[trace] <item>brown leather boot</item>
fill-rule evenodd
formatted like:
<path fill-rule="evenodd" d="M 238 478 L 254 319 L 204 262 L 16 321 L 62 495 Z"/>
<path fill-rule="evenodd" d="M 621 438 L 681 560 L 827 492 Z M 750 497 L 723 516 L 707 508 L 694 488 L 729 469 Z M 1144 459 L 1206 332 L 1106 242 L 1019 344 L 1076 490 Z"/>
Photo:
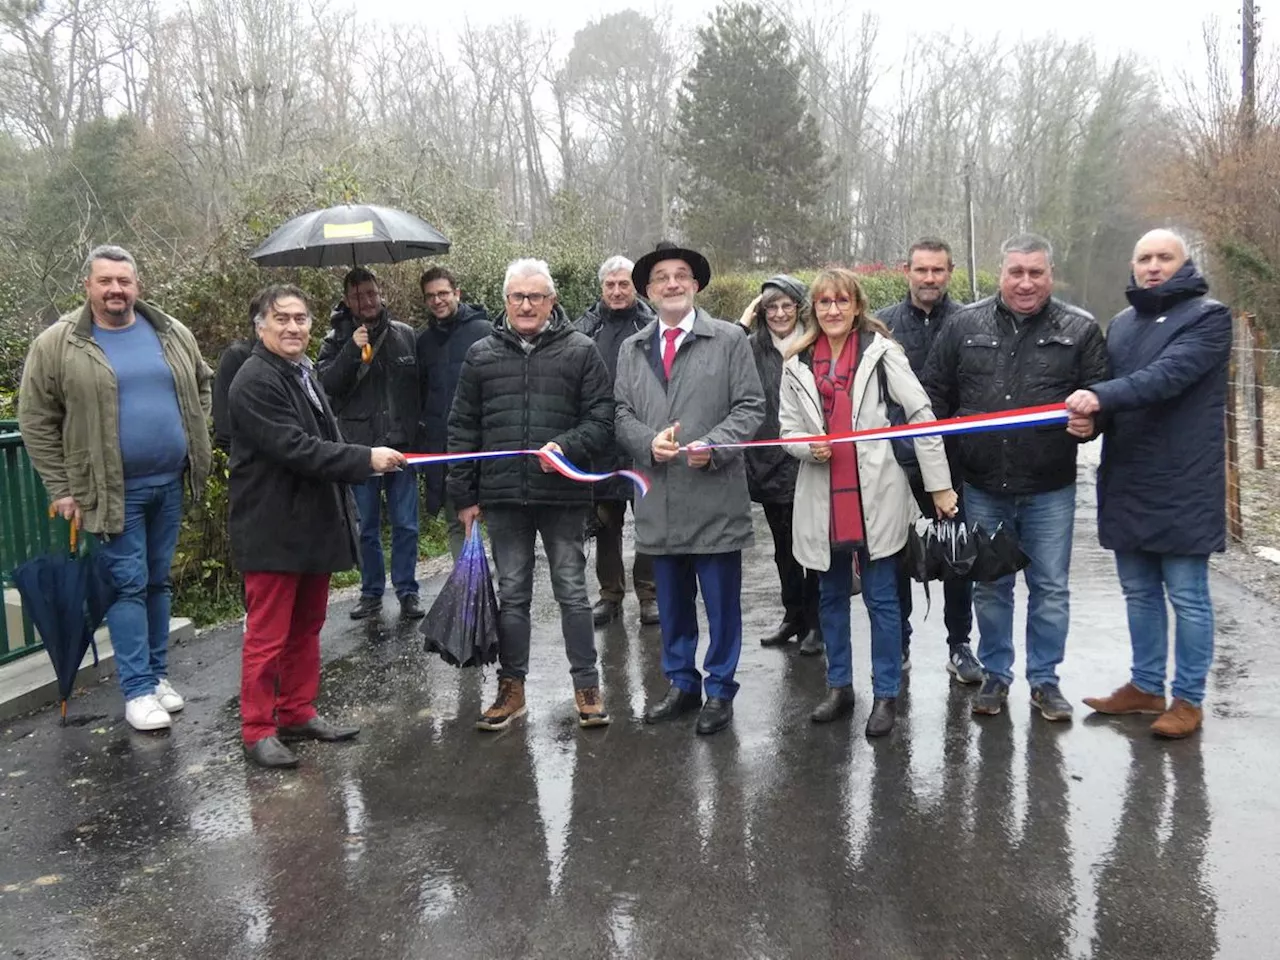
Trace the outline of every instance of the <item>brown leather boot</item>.
<path fill-rule="evenodd" d="M 1152 733 L 1159 737 L 1174 739 L 1186 738 L 1200 728 L 1203 721 L 1203 713 L 1201 709 L 1175 697 L 1170 708 L 1151 725 Z"/>
<path fill-rule="evenodd" d="M 485 711 L 476 723 L 477 728 L 486 731 L 498 731 L 506 728 L 515 719 L 525 714 L 526 708 L 523 681 L 509 677 L 502 677 L 499 681 L 499 688 L 493 704 Z"/>
<path fill-rule="evenodd" d="M 1160 715 L 1165 713 L 1167 706 L 1164 697 L 1143 692 L 1129 682 L 1106 697 L 1098 697 L 1084 698 L 1083 703 L 1098 713 L 1110 715 L 1129 715 L 1133 714 Z"/>
<path fill-rule="evenodd" d="M 579 725 L 584 728 L 607 725 L 611 723 L 611 718 L 604 708 L 599 687 L 575 689 L 575 700 L 579 715 Z"/>

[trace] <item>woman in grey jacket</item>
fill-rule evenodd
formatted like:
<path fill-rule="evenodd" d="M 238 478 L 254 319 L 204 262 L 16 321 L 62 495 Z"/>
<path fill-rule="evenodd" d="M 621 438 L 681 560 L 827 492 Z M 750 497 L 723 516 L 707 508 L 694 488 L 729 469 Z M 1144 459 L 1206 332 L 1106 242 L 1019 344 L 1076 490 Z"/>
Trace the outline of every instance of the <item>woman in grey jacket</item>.
<path fill-rule="evenodd" d="M 800 461 L 793 512 L 793 551 L 797 564 L 820 573 L 819 617 L 827 656 L 829 692 L 810 717 L 815 722 L 828 722 L 853 710 L 849 596 L 854 592 L 855 562 L 870 620 L 874 702 L 866 729 L 867 736 L 885 736 L 894 725 L 901 674 L 902 638 L 896 583 L 896 557 L 905 545 L 910 524 L 920 516 L 905 473 L 895 458 L 889 441 L 851 443 L 793 443 L 785 449 Z M 810 290 L 810 321 L 806 335 L 788 350 L 780 390 L 781 438 L 789 439 L 890 426 L 887 398 L 899 403 L 910 423 L 934 420 L 928 399 L 900 346 L 868 311 L 868 303 L 855 274 L 846 269 L 833 269 L 820 272 Z M 925 484 L 940 516 L 954 515 L 957 502 L 941 438 L 927 437 L 913 440 Z"/>

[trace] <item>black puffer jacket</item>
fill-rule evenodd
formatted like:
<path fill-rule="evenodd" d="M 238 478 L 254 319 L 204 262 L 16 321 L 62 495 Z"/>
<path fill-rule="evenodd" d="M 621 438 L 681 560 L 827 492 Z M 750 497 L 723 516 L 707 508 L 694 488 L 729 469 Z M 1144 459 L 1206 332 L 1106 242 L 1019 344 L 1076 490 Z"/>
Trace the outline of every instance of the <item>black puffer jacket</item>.
<path fill-rule="evenodd" d="M 562 309 L 557 305 L 548 328 L 529 344 L 507 326 L 505 314 L 498 316 L 491 335 L 473 345 L 466 355 L 449 420 L 448 451 L 534 450 L 555 441 L 570 461 L 583 468 L 613 445 L 613 392 L 609 374 L 592 339 L 573 329 Z M 448 474 L 448 496 L 458 510 L 471 506 L 586 505 L 592 501 L 592 486 L 542 471 L 539 459 L 530 456 L 451 463 Z"/>
<path fill-rule="evenodd" d="M 789 455 L 783 446 L 748 448 L 745 452 L 746 471 L 751 500 L 761 503 L 787 503 L 794 499 L 799 460 Z M 780 390 L 784 364 L 782 355 L 774 345 L 767 324 L 760 321 L 750 339 L 754 359 L 764 393 L 765 403 L 765 418 L 754 439 L 777 439 L 780 435 L 779 412 Z"/>
<path fill-rule="evenodd" d="M 641 331 L 656 318 L 656 313 L 645 301 L 637 299 L 630 308 L 619 311 L 612 310 L 601 300 L 588 309 L 574 324 L 574 328 L 594 340 L 609 373 L 611 385 L 615 379 L 618 355 L 623 342 L 629 337 Z M 593 486 L 594 498 L 599 501 L 618 501 L 630 499 L 634 494 L 634 485 L 626 479 L 617 478 Z M 597 472 L 607 472 L 632 468 L 632 461 L 615 442 L 614 447 L 594 460 L 590 468 Z"/>
<path fill-rule="evenodd" d="M 934 412 L 938 419 L 1063 402 L 1071 392 L 1103 380 L 1107 375 L 1107 352 L 1102 332 L 1090 314 L 1050 297 L 1039 313 L 1020 323 L 996 296 L 965 307 L 951 318 L 929 355 L 922 382 L 928 392 Z M 1045 426 L 962 435 L 959 439 L 959 462 L 965 481 L 988 493 L 1010 495 L 1048 492 L 1075 483 L 1077 442 L 1060 423 Z"/>
<path fill-rule="evenodd" d="M 431 316 L 416 335 L 416 351 L 422 398 L 415 448 L 420 452 L 437 453 L 446 450 L 448 435 L 448 419 L 465 357 L 472 344 L 493 332 L 492 320 L 482 306 L 460 304 L 452 321 L 440 322 Z M 419 468 L 426 492 L 425 510 L 432 516 L 439 510 L 443 502 L 445 483 L 445 468 L 439 464 L 427 464 Z"/>
<path fill-rule="evenodd" d="M 386 445 L 402 450 L 410 450 L 416 438 L 419 410 L 419 381 L 414 330 L 409 326 L 395 319 L 384 309 L 380 323 L 370 330 L 370 344 L 377 343 L 385 323 L 390 325 L 370 364 L 362 364 L 361 351 L 352 338 L 357 323 L 344 305 L 335 310 L 331 318 L 331 328 L 322 345 L 316 364 L 318 376 L 331 401 L 344 437 L 351 442 L 374 446 Z"/>
<path fill-rule="evenodd" d="M 951 317 L 963 308 L 944 293 L 930 314 L 926 314 L 913 304 L 909 295 L 903 301 L 876 312 L 876 317 L 888 326 L 894 338 L 904 348 L 913 372 L 918 376 L 922 373 L 931 347 Z"/>

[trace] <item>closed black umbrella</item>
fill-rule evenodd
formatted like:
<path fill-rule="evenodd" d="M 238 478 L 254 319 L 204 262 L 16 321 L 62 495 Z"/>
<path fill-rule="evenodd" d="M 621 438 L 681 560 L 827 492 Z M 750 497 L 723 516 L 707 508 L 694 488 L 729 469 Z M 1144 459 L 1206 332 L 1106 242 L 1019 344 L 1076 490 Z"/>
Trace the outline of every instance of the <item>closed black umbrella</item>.
<path fill-rule="evenodd" d="M 62 724 L 66 723 L 67 704 L 81 663 L 87 650 L 93 648 L 95 666 L 99 660 L 93 633 L 101 624 L 114 597 L 114 591 L 97 553 L 78 554 L 73 526 L 70 554 L 62 553 L 41 556 L 25 562 L 13 570 L 13 579 L 27 612 L 53 665 L 59 688 Z"/>
<path fill-rule="evenodd" d="M 354 266 L 371 263 L 391 263 L 450 252 L 450 241 L 435 228 L 413 214 L 381 206 L 361 204 L 346 204 L 305 214 L 290 220 L 276 230 L 250 255 L 250 259 L 269 267 L 309 267 Z"/>

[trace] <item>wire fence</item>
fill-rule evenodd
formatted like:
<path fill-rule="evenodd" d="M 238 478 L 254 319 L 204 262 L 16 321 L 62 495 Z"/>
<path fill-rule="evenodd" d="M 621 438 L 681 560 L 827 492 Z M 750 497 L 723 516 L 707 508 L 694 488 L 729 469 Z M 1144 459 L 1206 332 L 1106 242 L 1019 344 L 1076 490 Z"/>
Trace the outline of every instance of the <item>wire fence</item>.
<path fill-rule="evenodd" d="M 1255 547 L 1280 549 L 1280 435 L 1268 430 L 1269 425 L 1280 423 L 1280 350 L 1269 345 L 1265 331 L 1254 316 L 1246 313 L 1236 317 L 1234 345 L 1230 367 L 1226 418 L 1227 438 L 1227 505 L 1228 533 L 1232 540 Z"/>

